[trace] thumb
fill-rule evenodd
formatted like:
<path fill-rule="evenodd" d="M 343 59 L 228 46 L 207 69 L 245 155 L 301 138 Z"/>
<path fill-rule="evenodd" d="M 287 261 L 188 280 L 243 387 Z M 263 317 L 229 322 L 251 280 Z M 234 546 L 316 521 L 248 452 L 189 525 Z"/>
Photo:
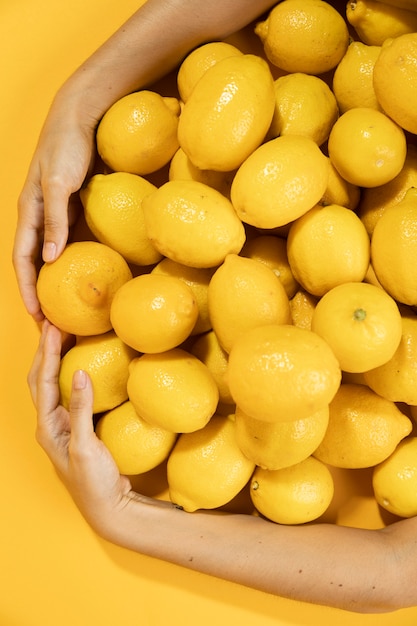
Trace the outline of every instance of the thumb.
<path fill-rule="evenodd" d="M 44 242 L 43 246 L 42 257 L 45 262 L 52 262 L 56 260 L 63 250 L 68 240 L 68 211 L 69 193 L 58 185 L 54 187 L 50 182 L 44 192 Z"/>
<path fill-rule="evenodd" d="M 87 373 L 81 369 L 74 372 L 72 384 L 72 390 L 69 409 L 71 429 L 71 442 L 76 446 L 82 446 L 89 441 L 94 433 L 93 420 L 93 392 L 91 380 Z"/>

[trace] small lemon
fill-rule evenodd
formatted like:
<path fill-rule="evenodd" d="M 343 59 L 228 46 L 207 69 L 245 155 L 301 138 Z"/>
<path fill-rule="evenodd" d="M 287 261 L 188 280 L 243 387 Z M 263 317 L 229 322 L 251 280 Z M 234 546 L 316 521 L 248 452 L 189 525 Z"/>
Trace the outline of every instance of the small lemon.
<path fill-rule="evenodd" d="M 320 444 L 325 434 L 329 420 L 329 410 L 327 406 L 310 416 L 299 420 L 292 420 L 281 422 L 270 423 L 252 418 L 247 415 L 237 406 L 235 416 L 236 440 L 242 452 L 258 466 L 270 470 L 275 470 L 290 466 L 300 462 L 312 454 Z"/>
<path fill-rule="evenodd" d="M 243 222 L 264 229 L 272 229 L 289 223 L 312 208 L 322 197 L 328 184 L 329 172 L 328 160 L 317 145 L 311 138 L 293 135 L 287 135 L 272 139 L 255 150 L 239 168 L 234 178 L 231 189 L 231 199 L 236 212 Z"/>
<path fill-rule="evenodd" d="M 415 10 L 409 11 L 393 4 L 385 4 L 379 0 L 351 0 L 347 3 L 346 10 L 346 17 L 348 21 L 354 28 L 360 39 L 366 44 L 380 46 L 388 39 L 397 37 L 406 33 L 411 33 L 417 31 L 417 15 Z"/>
<path fill-rule="evenodd" d="M 417 516 L 417 437 L 408 437 L 401 442 L 391 456 L 385 460 L 374 469 L 372 483 L 375 497 L 379 505 L 385 509 L 398 516 L 406 518 Z"/>
<path fill-rule="evenodd" d="M 223 506 L 232 500 L 247 484 L 255 468 L 254 463 L 245 457 L 236 444 L 234 426 L 234 422 L 230 418 L 214 415 L 206 426 L 199 431 L 180 435 L 176 444 L 169 457 L 167 465 L 167 476 L 170 500 L 188 512 L 193 512 L 199 509 L 213 509 Z"/>
<path fill-rule="evenodd" d="M 226 405 L 235 404 L 230 392 L 226 378 L 228 359 L 228 353 L 222 348 L 214 331 L 209 331 L 197 338 L 190 350 L 192 354 L 198 358 L 207 366 L 215 381 L 218 387 L 219 393 L 219 400 Z"/>
<path fill-rule="evenodd" d="M 177 135 L 178 123 L 180 112 L 180 102 L 175 98 L 162 97 L 159 93 L 148 90 L 142 90 L 125 96 L 114 103 L 103 116 L 98 126 L 96 136 L 97 150 L 104 163 L 114 171 L 128 172 L 142 176 L 156 171 L 166 165 L 179 147 Z"/>
<path fill-rule="evenodd" d="M 214 273 L 209 285 L 208 294 L 208 301 L 209 313 L 213 329 L 217 336 L 220 344 L 226 352 L 230 351 L 237 339 L 251 329 L 261 325 L 278 324 L 289 324 L 291 319 L 288 297 L 282 284 L 272 270 L 264 264 L 256 260 L 235 255 L 228 255 L 223 263 Z"/>
<path fill-rule="evenodd" d="M 362 190 L 358 186 L 348 182 L 341 176 L 329 159 L 329 177 L 327 187 L 323 195 L 318 203 L 323 206 L 331 204 L 334 204 L 342 206 L 355 211 L 360 202 Z"/>
<path fill-rule="evenodd" d="M 370 258 L 370 242 L 364 226 L 359 217 L 352 210 L 336 205 L 321 206 L 317 205 L 292 223 L 288 234 L 287 245 L 288 260 L 292 271 L 295 278 L 304 289 L 315 296 L 321 296 L 337 285 L 346 282 L 359 282 L 363 280 L 368 269 Z"/>
<path fill-rule="evenodd" d="M 341 371 L 337 360 L 327 343 L 314 332 L 291 325 L 269 325 L 258 327 L 248 331 L 236 341 L 229 355 L 227 379 L 232 396 L 240 409 L 253 418 L 270 422 L 288 421 L 306 418 L 328 405 L 338 389 L 341 379 Z"/>
<path fill-rule="evenodd" d="M 220 265 L 228 253 L 239 253 L 245 241 L 245 230 L 230 201 L 219 192 L 200 182 L 192 180 L 184 181 L 168 181 L 144 199 L 143 204 L 147 233 L 154 246 L 165 256 L 177 262 L 194 267 L 210 268 Z"/>
<path fill-rule="evenodd" d="M 113 328 L 118 336 L 126 343 L 140 352 L 154 353 L 166 351 L 179 345 L 190 335 L 198 318 L 198 307 L 192 291 L 185 282 L 175 277 L 156 274 L 142 274 L 125 283 L 118 291 L 113 300 L 110 313 Z"/>
<path fill-rule="evenodd" d="M 229 171 L 236 169 L 264 139 L 272 119 L 275 103 L 272 74 L 266 61 L 257 55 L 244 54 L 225 58 L 208 69 L 198 82 L 183 107 L 178 126 L 178 138 L 180 146 L 194 165 L 203 170 L 212 170 Z"/>
<path fill-rule="evenodd" d="M 157 188 L 143 177 L 124 172 L 114 172 L 107 175 L 99 174 L 94 175 L 80 192 L 80 196 L 84 209 L 84 213 L 87 225 L 98 240 L 117 251 L 130 263 L 141 265 L 150 265 L 159 261 L 163 257 L 154 247 L 147 236 L 142 208 L 142 199 Z"/>
<path fill-rule="evenodd" d="M 315 457 L 327 464 L 339 467 L 353 469 L 371 467 L 381 462 L 391 454 L 402 439 L 411 433 L 412 427 L 412 421 L 398 409 L 395 403 L 383 398 L 364 385 L 360 384 L 342 384 L 330 404 L 329 409 L 329 422 L 327 430 L 320 444 L 314 453 Z"/>
<path fill-rule="evenodd" d="M 179 148 L 171 160 L 169 170 L 169 180 L 194 180 L 205 184 L 217 190 L 229 199 L 231 186 L 235 172 L 235 170 L 229 172 L 209 170 L 202 170 L 194 165 L 183 150 Z"/>
<path fill-rule="evenodd" d="M 127 384 L 129 373 L 128 369 L 131 361 L 137 356 L 137 352 L 123 342 L 112 330 L 104 334 L 88 337 L 78 337 L 75 345 L 62 357 L 59 374 L 59 385 L 61 401 L 64 407 L 68 408 L 71 394 L 73 373 L 80 369 L 85 370 L 91 378 L 94 393 L 93 412 L 98 413 L 112 409 L 128 399 Z"/>
<path fill-rule="evenodd" d="M 68 244 L 58 259 L 54 263 L 42 265 L 37 280 L 37 292 L 43 313 L 48 320 L 62 330 L 71 334 L 86 336 L 100 334 L 111 330 L 110 311 L 112 301 L 117 290 L 133 276 L 125 259 L 116 251 L 104 244 L 93 241 L 81 241 Z"/>
<path fill-rule="evenodd" d="M 157 427 L 151 426 L 138 415 L 130 401 L 127 401 L 107 412 L 99 420 L 95 429 L 97 435 L 110 451 L 116 463 L 121 474 L 134 475 L 147 472 L 161 464 L 168 456 L 176 441 L 176 434 Z"/>
<path fill-rule="evenodd" d="M 329 3 L 319 0 L 284 0 L 276 5 L 270 12 L 266 20 L 259 22 L 255 27 L 255 32 L 260 38 L 264 46 L 265 54 L 271 63 L 288 72 L 302 72 L 315 75 L 322 74 L 336 67 L 346 51 L 349 40 L 349 34 L 347 26 L 341 14 Z"/>
<path fill-rule="evenodd" d="M 354 373 L 361 373 L 385 363 L 393 356 L 399 345 L 402 334 L 402 326 L 401 315 L 395 300 L 383 290 L 374 285 L 363 282 L 346 282 L 335 287 L 327 292 L 319 301 L 314 311 L 312 319 L 312 330 L 321 336 L 330 346 L 344 371 Z"/>
<path fill-rule="evenodd" d="M 363 187 L 375 187 L 388 182 L 398 175 L 404 165 L 406 154 L 406 139 L 403 130 L 395 122 L 382 112 L 368 107 L 356 107 L 347 111 L 340 116 L 332 128 L 328 142 L 328 149 L 330 160 L 343 178 L 353 184 Z"/>
<path fill-rule="evenodd" d="M 281 524 L 293 525 L 306 523 L 314 520 L 321 516 L 328 508 L 333 498 L 334 492 L 334 484 L 332 476 L 327 466 L 311 456 L 298 463 L 286 468 L 275 470 L 269 470 L 258 467 L 253 474 L 250 484 L 250 493 L 253 504 L 260 513 L 272 521 Z"/>
<path fill-rule="evenodd" d="M 155 354 L 145 354 L 133 360 L 129 367 L 129 376 L 127 384 L 128 396 L 140 416 L 148 423 L 176 433 L 189 432 L 203 428 L 215 412 L 219 398 L 219 392 L 215 381 L 206 365 L 193 355 L 178 347 L 163 353 Z"/>
<path fill-rule="evenodd" d="M 314 311 L 319 299 L 301 288 L 300 288 L 289 301 L 292 321 L 295 326 L 309 330 L 311 330 L 312 319 Z"/>

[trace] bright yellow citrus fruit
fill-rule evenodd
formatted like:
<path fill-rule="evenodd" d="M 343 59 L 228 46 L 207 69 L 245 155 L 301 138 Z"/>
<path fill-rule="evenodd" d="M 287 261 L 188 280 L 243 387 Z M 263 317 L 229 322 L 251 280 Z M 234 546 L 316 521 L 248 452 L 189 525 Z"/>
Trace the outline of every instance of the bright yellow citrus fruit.
<path fill-rule="evenodd" d="M 311 330 L 311 326 L 313 314 L 318 301 L 317 297 L 300 288 L 290 300 L 290 306 L 292 322 L 295 326 L 309 330 Z"/>
<path fill-rule="evenodd" d="M 156 248 L 165 256 L 177 262 L 194 267 L 215 267 L 222 263 L 227 254 L 240 252 L 246 237 L 244 228 L 230 201 L 219 192 L 198 181 L 177 181 L 168 181 L 144 199 L 143 204 L 147 233 Z"/>
<path fill-rule="evenodd" d="M 411 310 L 407 312 L 402 310 L 402 337 L 399 345 L 393 357 L 385 364 L 364 373 L 364 379 L 367 385 L 377 393 L 382 396 L 394 402 L 403 402 L 410 405 L 417 405 L 417 362 L 415 357 L 417 349 L 417 315 Z"/>
<path fill-rule="evenodd" d="M 376 97 L 373 83 L 373 70 L 376 60 L 379 55 L 381 48 L 380 46 L 368 45 L 362 41 L 352 41 L 343 57 L 334 72 L 332 84 L 332 88 L 341 114 L 350 109 L 357 107 L 367 107 L 382 110 Z"/>
<path fill-rule="evenodd" d="M 417 513 L 417 437 L 408 437 L 401 442 L 390 457 L 374 468 L 372 481 L 375 497 L 379 505 L 390 512 L 398 516 L 405 518 L 414 517 Z"/>
<path fill-rule="evenodd" d="M 191 334 L 198 317 L 198 306 L 193 293 L 189 286 L 179 278 L 151 273 L 138 276 L 124 284 L 118 291 L 113 300 L 110 313 L 112 325 L 117 335 L 126 343 L 134 348 L 139 352 L 154 353 L 163 352 L 179 345 Z"/>
<path fill-rule="evenodd" d="M 329 177 L 327 187 L 323 195 L 318 203 L 323 206 L 331 204 L 335 204 L 354 210 L 358 207 L 361 197 L 361 190 L 358 186 L 348 182 L 341 176 L 329 159 Z"/>
<path fill-rule="evenodd" d="M 219 393 L 219 401 L 227 405 L 235 404 L 230 392 L 226 378 L 228 359 L 228 353 L 222 348 L 214 331 L 209 331 L 199 336 L 192 345 L 190 352 L 199 359 L 207 366 L 215 381 L 218 387 Z"/>
<path fill-rule="evenodd" d="M 417 56 L 417 32 L 413 32 L 386 41 L 374 66 L 373 79 L 375 92 L 378 100 L 385 113 L 404 129 L 412 133 L 417 134 L 417 117 L 415 113 L 415 103 L 417 99 L 417 66 L 415 60 Z"/>
<path fill-rule="evenodd" d="M 177 76 L 177 82 L 178 90 L 181 100 L 185 103 L 188 99 L 196 84 L 207 70 L 221 60 L 233 56 L 241 56 L 242 52 L 236 47 L 224 41 L 216 41 L 204 44 L 196 48 L 189 53 L 182 62 L 178 69 Z"/>
<path fill-rule="evenodd" d="M 352 0 L 347 3 L 346 12 L 346 17 L 348 21 L 354 28 L 361 41 L 366 44 L 380 46 L 388 39 L 397 37 L 406 33 L 411 33 L 417 31 L 417 16 L 416 12 L 407 10 L 393 4 L 385 4 L 380 2 L 380 0 Z"/>
<path fill-rule="evenodd" d="M 150 424 L 178 433 L 194 431 L 204 427 L 215 412 L 219 398 L 219 392 L 215 381 L 206 365 L 193 355 L 180 348 L 175 348 L 164 353 L 154 354 L 145 354 L 133 360 L 129 367 L 129 376 L 127 385 L 128 395 L 138 414 Z"/>
<path fill-rule="evenodd" d="M 395 300 L 379 287 L 363 282 L 348 282 L 337 286 L 327 292 L 318 302 L 313 314 L 311 328 L 329 344 L 338 360 L 343 371 L 354 373 L 360 373 L 384 364 L 393 356 L 399 345 L 402 334 L 402 326 L 401 315 Z"/>
<path fill-rule="evenodd" d="M 198 316 L 190 335 L 196 335 L 208 331 L 212 327 L 208 309 L 208 289 L 210 281 L 216 268 L 195 268 L 178 263 L 168 258 L 165 258 L 152 269 L 151 274 L 160 274 L 177 278 L 181 280 L 191 289 L 198 308 Z"/>
<path fill-rule="evenodd" d="M 363 187 L 375 187 L 386 183 L 398 175 L 404 165 L 406 154 L 406 139 L 403 130 L 395 122 L 382 112 L 368 107 L 357 107 L 348 110 L 340 116 L 333 126 L 328 141 L 328 150 L 331 161 L 342 177 L 353 184 Z"/>
<path fill-rule="evenodd" d="M 180 112 L 180 102 L 175 98 L 162 96 L 158 93 L 148 90 L 142 90 L 123 97 L 114 103 L 104 115 L 98 126 L 96 136 L 97 150 L 104 163 L 114 171 L 122 171 L 140 175 L 145 175 L 156 171 L 166 165 L 179 147 L 177 135 L 178 123 Z"/>
<path fill-rule="evenodd" d="M 226 504 L 240 492 L 249 481 L 255 467 L 253 462 L 246 458 L 237 445 L 235 440 L 234 423 L 230 418 L 214 415 L 206 426 L 199 431 L 180 435 L 176 444 L 169 457 L 167 465 L 167 477 L 170 497 L 171 501 L 188 512 L 193 512 L 199 509 L 211 509 L 218 508 Z"/>
<path fill-rule="evenodd" d="M 261 325 L 278 324 L 287 324 L 291 322 L 291 318 L 288 297 L 282 284 L 272 270 L 264 264 L 256 260 L 235 255 L 228 255 L 223 263 L 214 273 L 209 285 L 208 294 L 208 301 L 209 313 L 213 329 L 216 334 L 220 344 L 226 352 L 230 352 L 235 342 L 249 330 Z"/>
<path fill-rule="evenodd" d="M 183 107 L 178 126 L 178 138 L 180 146 L 190 159 L 192 163 L 201 169 L 227 171 L 235 170 L 264 139 L 272 119 L 275 103 L 272 74 L 266 61 L 257 55 L 244 54 L 225 58 L 208 69 L 198 82 Z"/>
<path fill-rule="evenodd" d="M 325 434 L 329 420 L 329 410 L 327 406 L 310 416 L 302 419 L 271 423 L 255 419 L 247 415 L 237 406 L 235 416 L 236 440 L 242 452 L 258 466 L 270 470 L 275 470 L 290 466 L 300 462 L 312 454 L 320 444 Z"/>
<path fill-rule="evenodd" d="M 95 429 L 97 435 L 110 451 L 118 467 L 120 473 L 126 475 L 135 475 L 150 471 L 163 462 L 169 455 L 176 441 L 176 434 L 148 424 L 138 414 L 129 400 L 102 415 L 99 420 Z"/>
<path fill-rule="evenodd" d="M 370 242 L 364 226 L 356 213 L 349 209 L 338 205 L 322 206 L 318 205 L 293 222 L 290 228 L 287 241 L 287 251 L 289 263 L 295 278 L 304 289 L 315 296 L 321 296 L 337 285 L 346 282 L 361 282 L 365 276 L 370 262 Z"/>
<path fill-rule="evenodd" d="M 317 145 L 311 138 L 293 135 L 287 135 L 270 140 L 255 150 L 239 168 L 234 178 L 231 189 L 231 199 L 236 212 L 243 222 L 264 229 L 272 229 L 289 223 L 312 208 L 322 197 L 327 187 L 329 175 L 329 161 Z"/>
<path fill-rule="evenodd" d="M 49 321 L 62 330 L 71 334 L 87 336 L 105 333 L 112 328 L 110 318 L 110 307 L 115 294 L 120 287 L 132 278 L 132 273 L 125 259 L 117 252 L 105 244 L 92 241 L 82 241 L 68 244 L 58 259 L 54 263 L 42 265 L 37 282 L 37 293 L 44 315 Z"/>
<path fill-rule="evenodd" d="M 98 413 L 112 409 L 128 399 L 127 389 L 128 369 L 131 362 L 137 355 L 136 351 L 124 343 L 112 330 L 104 334 L 88 337 L 78 337 L 76 343 L 62 358 L 59 375 L 59 385 L 61 401 L 64 407 L 68 408 L 72 387 L 72 379 L 75 371 L 81 369 L 86 371 L 91 378 L 94 393 L 93 412 Z"/>
<path fill-rule="evenodd" d="M 202 170 L 194 165 L 183 150 L 179 148 L 171 160 L 169 170 L 169 180 L 194 180 L 205 184 L 215 189 L 227 197 L 230 198 L 230 191 L 235 171 L 227 172 L 211 170 Z"/>
<path fill-rule="evenodd" d="M 318 460 L 311 456 L 292 466 L 276 470 L 269 470 L 258 467 L 253 474 L 250 484 L 250 493 L 253 504 L 260 513 L 272 521 L 281 524 L 291 525 L 307 523 L 320 517 L 328 508 L 333 498 L 334 492 L 334 484 L 332 476 L 327 466 Z"/>
<path fill-rule="evenodd" d="M 386 209 L 380 217 L 375 226 L 371 241 L 371 254 L 373 267 L 378 280 L 386 291 L 401 304 L 417 305 L 417 283 L 415 279 L 415 270 L 417 262 L 417 188 L 411 188 L 399 203 Z"/>
<path fill-rule="evenodd" d="M 117 251 L 130 263 L 141 265 L 150 265 L 159 261 L 163 257 L 154 247 L 147 236 L 142 208 L 142 199 L 157 188 L 144 178 L 136 175 L 124 172 L 114 172 L 107 175 L 99 174 L 94 175 L 80 192 L 80 197 L 83 205 L 86 222 L 91 231 L 98 240 Z"/>
<path fill-rule="evenodd" d="M 270 137 L 275 137 L 292 134 L 305 136 L 311 138 L 319 147 L 327 140 L 331 129 L 339 114 L 338 106 L 334 94 L 326 82 L 318 77 L 299 72 L 295 72 L 278 78 L 274 81 L 275 97 L 276 101 L 274 114 L 268 135 Z"/>
<path fill-rule="evenodd" d="M 395 403 L 383 398 L 364 385 L 360 384 L 342 384 L 329 406 L 329 422 L 327 430 L 320 444 L 313 455 L 326 464 L 338 467 L 354 469 L 372 467 L 386 459 L 394 450 L 400 441 L 412 431 L 412 421 L 398 409 Z"/>
<path fill-rule="evenodd" d="M 247 332 L 236 341 L 229 355 L 227 378 L 232 396 L 240 409 L 253 418 L 270 422 L 288 421 L 306 418 L 328 405 L 338 389 L 341 379 L 341 371 L 337 360 L 327 343 L 314 332 L 291 325 L 268 325 L 255 328 Z"/>
<path fill-rule="evenodd" d="M 271 63 L 288 72 L 302 72 L 315 75 L 322 74 L 334 68 L 339 62 L 345 53 L 349 40 L 348 28 L 341 14 L 329 3 L 319 0 L 285 0 L 276 5 L 270 12 L 266 20 L 260 22 L 255 26 L 255 31 L 263 43 L 266 56 Z"/>

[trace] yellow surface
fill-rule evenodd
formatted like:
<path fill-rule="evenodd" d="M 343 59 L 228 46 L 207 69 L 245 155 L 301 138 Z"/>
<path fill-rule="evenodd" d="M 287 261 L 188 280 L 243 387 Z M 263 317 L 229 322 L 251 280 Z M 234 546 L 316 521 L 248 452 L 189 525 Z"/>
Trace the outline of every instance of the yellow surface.
<path fill-rule="evenodd" d="M 44 454 L 34 441 L 35 416 L 26 385 L 26 376 L 37 341 L 38 330 L 24 310 L 18 294 L 10 260 L 16 215 L 16 202 L 39 131 L 51 98 L 64 78 L 112 32 L 138 5 L 137 0 L 67 0 L 0 0 L 0 67 L 1 207 L 0 252 L 1 256 L 0 353 L 1 364 L 0 471 L 1 480 L 0 527 L 0 626 L 136 626 L 228 624 L 232 626 L 301 626 L 313 624 L 347 626 L 416 626 L 417 608 L 380 616 L 366 616 L 312 606 L 272 597 L 120 549 L 96 537 L 81 517 Z M 347 507 L 346 520 L 357 505 L 374 515 L 373 505 L 359 495 Z"/>

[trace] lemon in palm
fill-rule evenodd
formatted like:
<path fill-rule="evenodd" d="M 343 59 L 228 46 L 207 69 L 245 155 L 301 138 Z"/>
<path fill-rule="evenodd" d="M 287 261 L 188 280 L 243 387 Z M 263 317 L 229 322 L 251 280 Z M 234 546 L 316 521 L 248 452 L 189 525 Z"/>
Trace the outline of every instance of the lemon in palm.
<path fill-rule="evenodd" d="M 114 171 L 128 172 L 140 175 L 144 175 L 157 171 L 169 162 L 179 145 L 177 137 L 178 121 L 180 113 L 180 103 L 176 98 L 164 97 L 155 91 L 147 90 L 143 90 L 126 95 L 115 102 L 103 116 L 97 128 L 96 139 L 98 153 L 106 165 Z"/>
<path fill-rule="evenodd" d="M 238 215 L 243 222 L 259 228 L 270 229 L 285 225 L 289 223 L 312 208 L 322 197 L 328 184 L 329 172 L 328 160 L 317 145 L 311 138 L 295 135 L 286 135 L 267 142 L 256 149 L 239 168 L 234 178 L 231 189 L 231 201 Z"/>
<path fill-rule="evenodd" d="M 173 180 L 164 184 L 144 199 L 143 204 L 147 233 L 154 246 L 165 256 L 176 262 L 199 268 L 210 268 L 221 264 L 228 253 L 239 253 L 245 241 L 245 230 L 230 201 L 219 192 L 200 182 L 192 180 Z"/>
<path fill-rule="evenodd" d="M 336 393 L 341 381 L 341 373 L 339 363 L 327 343 L 314 332 L 291 325 L 267 325 L 257 327 L 248 331 L 236 341 L 229 355 L 227 379 L 232 396 L 240 409 L 253 418 L 270 422 L 275 422 L 302 419 L 326 407 Z"/>
<path fill-rule="evenodd" d="M 72 379 L 75 371 L 81 369 L 88 373 L 92 381 L 94 395 L 93 412 L 98 413 L 110 410 L 128 399 L 127 384 L 130 363 L 137 356 L 137 352 L 122 341 L 112 330 L 104 334 L 88 337 L 78 337 L 75 345 L 62 357 L 58 379 L 61 401 L 64 407 L 68 408 L 72 389 Z"/>
<path fill-rule="evenodd" d="M 237 168 L 264 139 L 271 121 L 275 104 L 272 75 L 265 60 L 256 55 L 244 54 L 225 58 L 208 69 L 197 83 L 183 107 L 178 126 L 178 138 L 180 146 L 194 165 L 203 170 L 212 170 L 229 171 Z"/>
<path fill-rule="evenodd" d="M 130 364 L 127 386 L 128 396 L 139 415 L 150 424 L 160 427 L 175 433 L 190 432 L 204 427 L 215 412 L 220 397 L 216 383 L 207 366 L 191 353 L 179 348 L 175 348 L 166 352 L 155 354 L 145 354 L 134 359 Z"/>
<path fill-rule="evenodd" d="M 185 282 L 176 277 L 156 274 L 142 274 L 129 281 L 119 289 L 113 300 L 110 313 L 113 327 L 119 337 L 128 344 L 140 352 L 153 353 L 166 351 L 179 345 L 190 335 L 198 318 L 198 307 L 192 291 Z"/>
<path fill-rule="evenodd" d="M 410 436 L 402 441 L 391 455 L 374 469 L 372 482 L 375 497 L 379 505 L 385 509 L 398 516 L 406 518 L 417 516 L 417 437 Z"/>
<path fill-rule="evenodd" d="M 134 475 L 147 472 L 161 464 L 168 456 L 176 441 L 176 434 L 148 424 L 136 412 L 131 402 L 127 401 L 104 414 L 97 423 L 95 430 L 97 435 L 110 451 L 116 463 L 121 474 Z"/>
<path fill-rule="evenodd" d="M 376 60 L 381 50 L 381 46 L 368 45 L 362 41 L 352 41 L 343 57 L 334 72 L 332 84 L 332 88 L 341 114 L 350 109 L 357 107 L 368 107 L 382 110 L 376 96 L 373 84 L 373 71 Z"/>
<path fill-rule="evenodd" d="M 196 432 L 181 434 L 169 457 L 167 465 L 167 476 L 170 498 L 172 502 L 180 506 L 186 511 L 191 512 L 201 509 L 214 509 L 225 505 L 237 495 L 249 481 L 255 467 L 253 462 L 246 458 L 237 445 L 235 438 L 234 423 L 231 418 L 214 415 L 204 428 Z"/>
<path fill-rule="evenodd" d="M 80 192 L 80 197 L 83 205 L 86 222 L 88 226 L 97 239 L 120 253 L 128 262 L 139 265 L 151 265 L 161 260 L 161 255 L 154 247 L 147 236 L 142 208 L 142 199 L 157 188 L 144 178 L 127 172 L 114 172 L 107 175 L 99 174 L 94 175 Z"/>
<path fill-rule="evenodd" d="M 321 516 L 328 508 L 333 498 L 334 492 L 334 483 L 331 473 L 325 464 L 311 456 L 294 465 L 276 470 L 270 470 L 257 467 L 254 472 L 250 483 L 250 493 L 253 504 L 260 513 L 272 521 L 281 524 L 303 524 L 314 520 Z"/>

